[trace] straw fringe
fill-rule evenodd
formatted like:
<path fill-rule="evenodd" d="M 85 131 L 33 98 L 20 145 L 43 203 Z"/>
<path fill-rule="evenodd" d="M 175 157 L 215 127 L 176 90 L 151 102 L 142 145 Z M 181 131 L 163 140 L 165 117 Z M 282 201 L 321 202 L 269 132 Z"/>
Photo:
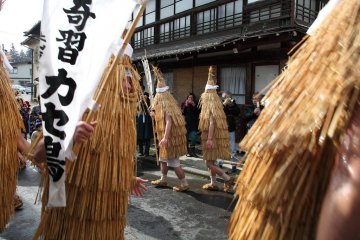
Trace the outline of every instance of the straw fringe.
<path fill-rule="evenodd" d="M 1 141 L 0 152 L 0 173 L 1 171 L 0 180 L 0 231 L 1 233 L 4 229 L 14 211 L 14 206 L 13 201 L 16 190 L 17 174 L 18 169 L 17 142 L 17 138 L 20 133 L 21 119 L 14 93 L 11 87 L 8 75 L 3 66 L 1 59 L 0 60 L 0 101 L 2 104 L 2 108 L 0 112 L 0 137 Z"/>
<path fill-rule="evenodd" d="M 222 103 L 220 97 L 217 95 L 216 90 L 206 90 L 201 96 L 199 102 L 201 109 L 199 125 L 199 129 L 202 133 L 201 135 L 203 154 L 203 160 L 214 161 L 217 159 L 230 159 L 229 144 L 229 135 L 227 122 Z M 210 121 L 212 115 L 215 122 L 214 140 L 213 140 L 215 148 L 208 150 L 205 146 L 207 140 Z"/>
<path fill-rule="evenodd" d="M 241 143 L 241 148 L 247 152 L 245 166 L 237 183 L 236 195 L 239 199 L 229 224 L 229 239 L 314 239 L 321 205 L 330 176 L 340 139 L 353 110 L 354 102 L 359 101 L 360 77 L 360 2 L 357 0 L 341 1 L 341 3 L 314 36 L 308 38 L 289 61 L 287 70 L 281 74 L 265 98 L 267 105 L 254 125 Z M 324 36 L 328 37 L 324 43 Z"/>
<path fill-rule="evenodd" d="M 45 208 L 40 225 L 34 239 L 41 237 L 45 239 L 124 239 L 124 231 L 126 220 L 129 194 L 133 181 L 135 165 L 136 135 L 135 121 L 136 111 L 136 103 L 138 99 L 139 83 L 140 77 L 132 66 L 129 58 L 125 56 L 117 59 L 118 63 L 109 76 L 110 80 L 103 90 L 106 97 L 99 99 L 100 109 L 94 116 L 98 123 L 91 139 L 86 143 L 81 145 L 78 157 L 74 162 L 67 161 L 66 168 L 67 177 L 66 182 L 67 204 L 66 208 Z M 126 69 L 130 70 L 134 77 L 131 82 L 132 90 L 129 94 L 124 90 L 121 83 Z M 44 193 L 43 204 L 47 203 L 47 194 Z M 48 191 L 47 185 L 44 191 Z"/>
<path fill-rule="evenodd" d="M 153 101 L 152 107 L 155 111 L 155 127 L 157 135 L 157 138 L 159 141 L 164 137 L 166 124 L 165 119 L 166 114 L 170 115 L 172 122 L 172 126 L 168 144 L 166 148 L 160 148 L 160 158 L 163 160 L 167 160 L 177 158 L 187 153 L 187 145 L 186 134 L 185 121 L 178 104 L 174 97 L 168 92 L 162 93 L 157 93 Z M 159 82 L 165 82 L 161 73 L 157 68 L 154 68 L 154 73 Z"/>

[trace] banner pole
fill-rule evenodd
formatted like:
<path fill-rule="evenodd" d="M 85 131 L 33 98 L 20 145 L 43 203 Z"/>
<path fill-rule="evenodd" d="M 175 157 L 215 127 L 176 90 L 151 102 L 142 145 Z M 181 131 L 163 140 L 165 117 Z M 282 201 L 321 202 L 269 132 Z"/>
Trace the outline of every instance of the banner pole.
<path fill-rule="evenodd" d="M 109 68 L 105 71 L 102 77 L 100 84 L 97 89 L 93 101 L 94 99 L 94 101 L 96 105 L 103 96 L 102 91 L 107 83 L 108 83 L 109 76 L 116 63 L 116 57 L 122 56 L 124 53 L 126 47 L 131 40 L 133 34 L 139 21 L 140 20 L 145 9 L 145 8 L 144 4 L 140 4 L 140 6 L 135 18 L 130 27 L 124 38 L 121 48 L 118 54 L 118 56 L 111 56 L 110 60 L 111 64 Z M 90 110 L 87 115 L 86 120 L 89 123 L 91 120 L 95 111 L 92 109 L 88 109 Z"/>

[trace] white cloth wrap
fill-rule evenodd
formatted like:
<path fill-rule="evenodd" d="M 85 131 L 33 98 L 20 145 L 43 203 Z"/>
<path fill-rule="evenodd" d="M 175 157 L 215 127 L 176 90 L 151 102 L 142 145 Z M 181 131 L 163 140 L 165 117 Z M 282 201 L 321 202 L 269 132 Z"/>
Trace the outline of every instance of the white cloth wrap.
<path fill-rule="evenodd" d="M 166 86 L 161 88 L 156 88 L 156 92 L 159 93 L 163 93 L 169 90 L 169 88 L 170 87 Z"/>
<path fill-rule="evenodd" d="M 94 112 L 96 112 L 100 107 L 101 106 L 92 99 L 89 105 L 89 109 Z"/>
<path fill-rule="evenodd" d="M 212 85 L 206 84 L 205 89 L 206 90 L 215 90 L 219 88 L 219 86 L 217 85 Z"/>

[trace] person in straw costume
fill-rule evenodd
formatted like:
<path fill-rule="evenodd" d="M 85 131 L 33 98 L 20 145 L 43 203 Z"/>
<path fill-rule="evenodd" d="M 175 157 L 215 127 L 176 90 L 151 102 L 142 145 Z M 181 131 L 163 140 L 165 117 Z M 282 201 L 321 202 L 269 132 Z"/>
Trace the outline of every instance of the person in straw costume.
<path fill-rule="evenodd" d="M 55 239 L 115 239 L 124 239 L 124 234 L 130 191 L 137 195 L 142 195 L 141 191 L 147 189 L 141 184 L 148 181 L 134 177 L 135 167 L 136 135 L 135 121 L 136 109 L 139 93 L 139 75 L 132 66 L 129 54 L 129 44 L 124 56 L 110 60 L 116 62 L 109 75 L 109 80 L 102 90 L 105 93 L 98 103 L 102 108 L 94 113 L 97 125 L 93 130 L 94 122 L 87 125 L 87 129 L 83 127 L 83 132 L 75 131 L 75 137 L 85 142 L 81 144 L 76 161 L 67 161 L 66 169 L 67 173 L 66 182 L 67 205 L 63 208 L 43 208 L 41 221 L 34 238 Z M 43 197 L 43 206 L 47 205 L 47 197 L 48 185 L 46 185 Z M 90 139 L 85 141 L 93 132 Z"/>
<path fill-rule="evenodd" d="M 350 0 L 339 2 L 315 32 L 304 40 L 302 44 L 289 60 L 287 69 L 281 74 L 265 97 L 266 106 L 257 121 L 239 145 L 247 152 L 245 166 L 237 182 L 236 196 L 238 200 L 229 223 L 229 239 L 315 239 L 324 196 L 330 179 L 329 192 L 325 200 L 320 220 L 318 239 L 359 239 L 360 197 L 359 109 L 360 93 L 360 0 Z"/>
<path fill-rule="evenodd" d="M 167 175 L 169 167 L 173 167 L 176 174 L 180 181 L 180 186 L 173 186 L 173 190 L 179 192 L 185 191 L 189 189 L 189 185 L 185 177 L 185 174 L 180 164 L 179 157 L 187 153 L 187 146 L 185 122 L 178 104 L 169 91 L 169 87 L 165 85 L 165 80 L 161 72 L 157 67 L 153 67 L 153 71 L 157 81 L 156 94 L 152 105 L 152 109 L 155 113 L 155 129 L 157 134 L 157 138 L 159 142 L 159 157 L 161 172 L 161 178 L 151 182 L 152 185 L 163 187 L 167 186 Z"/>
<path fill-rule="evenodd" d="M 17 173 L 19 168 L 18 157 L 18 152 L 23 153 L 30 146 L 27 142 L 21 135 L 22 120 L 18 109 L 18 105 L 13 90 L 12 90 L 8 74 L 5 68 L 11 69 L 11 66 L 8 62 L 5 54 L 0 48 L 0 101 L 2 104 L 2 108 L 0 112 L 0 135 L 1 143 L 0 150 L 0 173 L 1 171 L 0 180 L 0 231 L 1 233 L 4 229 L 14 211 L 14 208 L 22 207 L 22 202 L 20 198 L 16 193 Z"/>
<path fill-rule="evenodd" d="M 224 191 L 227 192 L 231 189 L 234 179 L 228 175 L 220 168 L 213 163 L 218 159 L 230 159 L 229 144 L 229 135 L 227 121 L 222 102 L 217 93 L 217 88 L 215 74 L 215 68 L 211 66 L 209 69 L 208 80 L 205 88 L 205 92 L 201 95 L 200 102 L 201 111 L 200 114 L 199 130 L 201 131 L 201 137 L 203 153 L 203 158 L 209 170 L 211 182 L 203 185 L 202 189 L 215 191 L 219 189 L 216 183 L 216 175 L 220 176 L 224 181 Z"/>

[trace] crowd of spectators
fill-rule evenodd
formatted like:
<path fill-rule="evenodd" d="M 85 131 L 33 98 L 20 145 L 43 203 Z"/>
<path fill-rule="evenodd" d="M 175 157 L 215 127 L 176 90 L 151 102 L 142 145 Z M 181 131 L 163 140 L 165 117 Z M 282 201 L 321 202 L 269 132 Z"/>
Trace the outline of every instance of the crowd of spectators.
<path fill-rule="evenodd" d="M 252 104 L 246 105 L 239 105 L 235 100 L 230 91 L 224 91 L 221 96 L 223 101 L 224 111 L 227 119 L 229 134 L 229 142 L 231 157 L 230 161 L 232 162 L 232 166 L 231 173 L 236 173 L 239 160 L 238 156 L 244 154 L 238 146 L 239 142 L 252 126 L 255 122 L 263 109 L 261 102 L 263 96 L 258 93 L 254 93 L 252 100 Z M 188 157 L 199 157 L 200 150 L 196 146 L 200 145 L 200 140 L 198 127 L 199 121 L 200 107 L 198 104 L 197 99 L 194 93 L 189 93 L 181 103 L 181 109 L 186 123 L 188 146 L 187 144 Z M 140 156 L 149 156 L 150 145 L 153 138 L 153 125 L 150 112 L 151 106 L 149 95 L 146 91 L 140 98 L 138 106 L 138 112 L 136 120 L 137 124 L 137 135 L 138 151 Z M 219 159 L 216 164 L 222 168 L 223 161 Z"/>

